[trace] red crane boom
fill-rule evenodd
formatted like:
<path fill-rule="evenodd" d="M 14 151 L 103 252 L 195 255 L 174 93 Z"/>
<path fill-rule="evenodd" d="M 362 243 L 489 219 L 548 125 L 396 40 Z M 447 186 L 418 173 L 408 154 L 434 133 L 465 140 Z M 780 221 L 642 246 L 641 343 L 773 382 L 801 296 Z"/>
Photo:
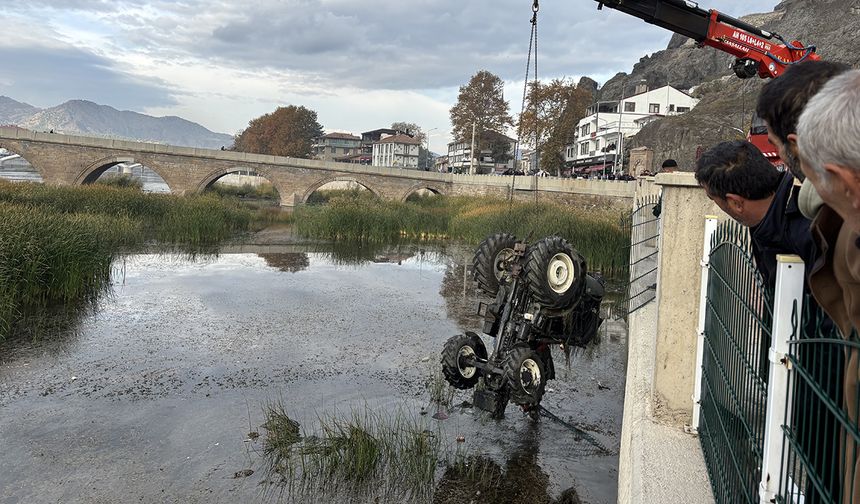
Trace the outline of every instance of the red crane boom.
<path fill-rule="evenodd" d="M 778 34 L 766 31 L 743 21 L 714 10 L 704 10 L 694 2 L 683 0 L 597 0 L 599 10 L 605 6 L 642 19 L 647 22 L 695 40 L 700 47 L 709 46 L 737 57 L 732 67 L 737 76 L 744 79 L 758 76 L 762 78 L 775 78 L 782 74 L 788 66 L 807 60 L 819 60 L 815 46 L 805 46 L 798 41 L 788 42 Z M 748 134 L 748 140 L 763 152 L 774 165 L 782 164 L 776 149 L 768 140 L 766 129 L 760 119 L 754 116 L 751 129 Z"/>

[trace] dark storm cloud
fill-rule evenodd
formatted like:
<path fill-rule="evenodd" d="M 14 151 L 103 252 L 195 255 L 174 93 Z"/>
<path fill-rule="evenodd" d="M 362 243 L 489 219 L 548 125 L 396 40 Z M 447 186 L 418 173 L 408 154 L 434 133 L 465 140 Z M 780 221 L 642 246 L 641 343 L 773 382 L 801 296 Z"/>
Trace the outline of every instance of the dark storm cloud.
<path fill-rule="evenodd" d="M 2 76 L 0 80 L 0 94 L 10 94 L 14 99 L 42 106 L 53 106 L 72 98 L 86 99 L 100 103 L 108 103 L 117 108 L 137 110 L 147 107 L 171 105 L 175 103 L 163 82 L 149 82 L 129 76 L 113 68 L 110 61 L 82 50 L 36 47 L 10 48 L 0 46 L 0 60 L 2 64 Z"/>

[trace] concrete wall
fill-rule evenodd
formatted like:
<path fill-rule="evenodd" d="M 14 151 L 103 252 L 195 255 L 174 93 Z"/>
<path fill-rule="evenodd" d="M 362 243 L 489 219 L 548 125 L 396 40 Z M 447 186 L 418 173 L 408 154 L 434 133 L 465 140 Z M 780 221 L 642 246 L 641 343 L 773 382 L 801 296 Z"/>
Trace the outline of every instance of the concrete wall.
<path fill-rule="evenodd" d="M 701 270 L 700 265 L 704 236 L 704 220 L 707 215 L 724 216 L 717 206 L 707 198 L 703 189 L 699 187 L 692 173 L 667 173 L 657 175 L 655 182 L 663 191 L 663 197 L 656 301 L 658 307 L 653 392 L 655 407 L 677 423 L 690 423 L 692 412 L 692 404 Z"/>

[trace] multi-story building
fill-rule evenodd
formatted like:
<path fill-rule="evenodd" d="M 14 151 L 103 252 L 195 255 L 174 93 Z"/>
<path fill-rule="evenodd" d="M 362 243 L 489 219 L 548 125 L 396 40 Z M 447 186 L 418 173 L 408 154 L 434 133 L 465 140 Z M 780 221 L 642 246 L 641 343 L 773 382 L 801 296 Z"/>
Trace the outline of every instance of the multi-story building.
<path fill-rule="evenodd" d="M 402 133 L 383 137 L 372 144 L 372 166 L 382 166 L 397 167 L 411 169 L 417 169 L 418 165 L 420 141 L 408 135 Z"/>
<path fill-rule="evenodd" d="M 434 158 L 434 167 L 435 171 L 443 173 L 448 173 L 449 169 L 448 164 L 449 164 L 448 155 L 441 155 Z"/>
<path fill-rule="evenodd" d="M 602 101 L 594 104 L 587 109 L 586 115 L 577 125 L 575 142 L 567 146 L 565 152 L 566 165 L 579 172 L 600 171 L 621 171 L 623 147 L 626 138 L 636 134 L 644 125 L 664 117 L 678 115 L 688 112 L 698 103 L 697 99 L 671 86 L 666 86 L 649 91 L 646 84 L 641 84 L 635 87 L 634 94 L 617 101 Z"/>
<path fill-rule="evenodd" d="M 487 130 L 480 136 L 481 151 L 477 157 L 475 171 L 479 174 L 484 173 L 503 172 L 508 169 L 514 168 L 515 162 L 515 156 L 516 140 L 494 131 Z M 467 141 L 458 142 L 456 141 L 448 144 L 448 170 L 455 173 L 469 173 L 471 166 L 471 143 Z M 496 162 L 493 158 L 491 145 L 501 142 L 507 143 L 509 160 L 503 163 Z"/>
<path fill-rule="evenodd" d="M 315 139 L 313 145 L 314 155 L 315 159 L 330 161 L 346 158 L 356 154 L 360 154 L 361 148 L 361 138 L 350 134 L 349 133 L 329 133 Z"/>

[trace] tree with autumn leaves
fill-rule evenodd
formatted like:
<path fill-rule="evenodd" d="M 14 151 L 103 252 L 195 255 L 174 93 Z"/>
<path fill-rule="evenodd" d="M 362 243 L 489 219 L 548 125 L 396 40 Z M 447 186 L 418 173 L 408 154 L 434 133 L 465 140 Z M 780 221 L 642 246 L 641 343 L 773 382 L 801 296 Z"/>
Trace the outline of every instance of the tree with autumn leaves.
<path fill-rule="evenodd" d="M 472 76 L 468 84 L 460 87 L 457 103 L 450 109 L 450 116 L 453 129 L 452 134 L 457 141 L 471 143 L 473 127 L 476 134 L 476 152 L 481 152 L 481 141 L 483 132 L 487 130 L 504 133 L 507 127 L 513 125 L 513 119 L 510 115 L 508 102 L 503 98 L 504 83 L 502 79 L 488 71 L 482 70 Z"/>
<path fill-rule="evenodd" d="M 324 130 L 317 120 L 317 113 L 302 106 L 291 105 L 286 107 L 278 107 L 274 112 L 265 114 L 250 121 L 248 127 L 237 135 L 234 142 L 233 150 L 244 152 L 290 157 L 309 158 L 313 156 L 313 142 L 315 138 L 322 136 Z"/>
<path fill-rule="evenodd" d="M 521 142 L 539 150 L 540 156 L 540 168 L 553 174 L 558 174 L 564 166 L 564 153 L 566 146 L 574 143 L 577 124 L 584 117 L 587 107 L 592 104 L 593 90 L 584 86 L 577 86 L 574 82 L 563 79 L 555 79 L 547 83 L 536 81 L 529 84 L 526 99 L 526 106 L 520 117 L 518 128 Z"/>

